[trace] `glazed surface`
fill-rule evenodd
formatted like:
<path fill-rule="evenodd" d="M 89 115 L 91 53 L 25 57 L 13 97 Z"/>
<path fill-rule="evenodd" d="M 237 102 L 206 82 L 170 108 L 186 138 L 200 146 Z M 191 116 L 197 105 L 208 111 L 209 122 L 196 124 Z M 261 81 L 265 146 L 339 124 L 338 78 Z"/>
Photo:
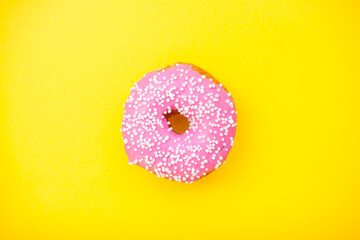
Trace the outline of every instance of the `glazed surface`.
<path fill-rule="evenodd" d="M 175 64 L 170 67 L 148 73 L 132 87 L 130 95 L 126 101 L 122 125 L 123 140 L 130 164 L 134 164 L 144 168 L 160 177 L 183 182 L 190 183 L 199 179 L 223 164 L 234 142 L 236 126 L 236 110 L 230 93 L 220 84 L 208 74 L 197 70 L 196 66 L 188 64 Z M 169 125 L 164 115 L 176 111 L 188 118 L 190 125 L 188 130 L 182 134 L 175 133 Z"/>

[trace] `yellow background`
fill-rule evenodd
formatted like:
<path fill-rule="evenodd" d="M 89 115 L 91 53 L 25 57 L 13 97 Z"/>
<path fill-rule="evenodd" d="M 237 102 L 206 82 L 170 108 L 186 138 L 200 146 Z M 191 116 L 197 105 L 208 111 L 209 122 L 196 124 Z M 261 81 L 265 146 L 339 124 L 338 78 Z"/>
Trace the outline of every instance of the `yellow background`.
<path fill-rule="evenodd" d="M 360 2 L 354 1 L 166 1 L 0 1 L 0 127 L 1 133 L 0 186 L 0 239 L 279 239 L 360 239 L 360 34 Z M 122 105 L 129 94 L 129 88 L 145 73 L 177 61 L 190 62 L 202 67 L 220 80 L 232 92 L 238 111 L 238 125 L 235 143 L 226 164 L 207 177 L 191 185 L 159 179 L 138 167 L 128 165 L 121 138 Z"/>

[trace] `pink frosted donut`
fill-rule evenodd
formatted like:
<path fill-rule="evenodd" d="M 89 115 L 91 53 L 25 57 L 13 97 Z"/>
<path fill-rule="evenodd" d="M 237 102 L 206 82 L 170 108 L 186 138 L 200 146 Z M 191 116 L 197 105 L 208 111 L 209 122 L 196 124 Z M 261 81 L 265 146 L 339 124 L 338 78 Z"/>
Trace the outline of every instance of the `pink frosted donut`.
<path fill-rule="evenodd" d="M 234 142 L 236 126 L 236 110 L 230 93 L 217 81 L 209 74 L 195 65 L 182 63 L 177 63 L 158 70 L 148 73 L 132 87 L 130 95 L 126 101 L 122 124 L 123 139 L 130 164 L 135 164 L 161 177 L 181 182 L 190 183 L 199 179 L 223 164 Z"/>

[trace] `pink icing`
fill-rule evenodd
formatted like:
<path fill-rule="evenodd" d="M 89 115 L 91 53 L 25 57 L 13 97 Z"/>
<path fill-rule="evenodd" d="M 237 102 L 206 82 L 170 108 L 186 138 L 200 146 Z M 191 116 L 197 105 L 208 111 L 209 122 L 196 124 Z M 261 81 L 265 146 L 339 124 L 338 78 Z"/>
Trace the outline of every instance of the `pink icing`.
<path fill-rule="evenodd" d="M 236 126 L 236 111 L 233 100 L 229 93 L 219 84 L 194 70 L 187 64 L 177 64 L 173 67 L 159 71 L 153 71 L 147 74 L 132 87 L 130 95 L 126 101 L 122 125 L 123 140 L 125 145 L 125 150 L 129 159 L 129 164 L 135 164 L 146 169 L 160 177 L 182 182 L 191 183 L 199 179 L 223 164 L 234 142 Z M 176 110 L 188 118 L 190 125 L 189 129 L 183 134 L 178 134 L 172 131 L 163 114 Z"/>

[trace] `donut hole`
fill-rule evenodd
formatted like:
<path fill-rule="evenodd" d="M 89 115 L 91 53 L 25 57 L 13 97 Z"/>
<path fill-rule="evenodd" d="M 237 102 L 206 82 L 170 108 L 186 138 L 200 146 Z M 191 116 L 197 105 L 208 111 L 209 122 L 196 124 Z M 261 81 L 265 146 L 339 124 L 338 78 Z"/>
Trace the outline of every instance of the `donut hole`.
<path fill-rule="evenodd" d="M 186 130 L 188 130 L 190 126 L 190 122 L 189 122 L 188 118 L 181 114 L 176 110 L 174 110 L 169 113 L 164 114 L 164 116 L 166 119 L 168 123 L 168 126 L 172 128 L 173 132 L 177 133 L 178 134 L 182 134 L 186 132 Z"/>

